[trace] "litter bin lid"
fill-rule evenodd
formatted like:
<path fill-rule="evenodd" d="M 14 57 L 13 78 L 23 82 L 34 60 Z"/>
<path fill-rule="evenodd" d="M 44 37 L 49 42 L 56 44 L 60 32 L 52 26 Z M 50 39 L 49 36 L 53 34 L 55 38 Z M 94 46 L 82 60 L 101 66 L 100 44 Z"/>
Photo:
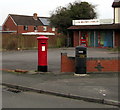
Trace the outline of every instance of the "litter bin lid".
<path fill-rule="evenodd" d="M 76 49 L 88 49 L 85 47 L 81 46 L 77 46 Z"/>

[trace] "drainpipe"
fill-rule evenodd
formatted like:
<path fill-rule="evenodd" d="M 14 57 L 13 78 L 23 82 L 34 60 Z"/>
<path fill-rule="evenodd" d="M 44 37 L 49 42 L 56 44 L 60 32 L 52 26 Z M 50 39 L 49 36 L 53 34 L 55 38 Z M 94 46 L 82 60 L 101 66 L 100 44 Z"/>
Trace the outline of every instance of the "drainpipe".
<path fill-rule="evenodd" d="M 18 33 L 18 24 L 17 26 L 17 35 Z"/>
<path fill-rule="evenodd" d="M 95 42 L 96 31 L 94 31 L 94 47 L 95 49 L 95 45 L 96 41 Z"/>
<path fill-rule="evenodd" d="M 115 48 L 115 31 L 113 29 L 113 48 Z"/>
<path fill-rule="evenodd" d="M 66 46 L 69 47 L 69 36 L 70 38 L 69 33 L 67 30 L 67 37 L 66 41 L 67 39 L 66 44 L 67 42 Z"/>
<path fill-rule="evenodd" d="M 79 46 L 80 44 L 80 39 L 81 41 L 80 36 L 81 32 L 79 30 Z"/>

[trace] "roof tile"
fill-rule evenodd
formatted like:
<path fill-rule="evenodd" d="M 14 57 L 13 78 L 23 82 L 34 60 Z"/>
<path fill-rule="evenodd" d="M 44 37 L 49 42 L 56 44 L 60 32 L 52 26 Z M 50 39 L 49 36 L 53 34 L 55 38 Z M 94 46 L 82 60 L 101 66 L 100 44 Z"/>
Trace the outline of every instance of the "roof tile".
<path fill-rule="evenodd" d="M 114 0 L 113 5 L 112 3 L 112 7 L 120 7 L 120 0 Z"/>
<path fill-rule="evenodd" d="M 84 29 L 89 30 L 97 30 L 101 29 L 99 30 L 104 29 L 115 29 L 120 30 L 120 24 L 107 24 L 103 25 L 86 25 L 82 26 L 84 25 L 78 26 L 72 26 L 67 29 L 70 30 L 86 30 Z"/>
<path fill-rule="evenodd" d="M 39 17 L 40 18 L 39 16 L 37 20 L 36 21 L 33 17 L 33 16 L 19 15 L 9 14 L 13 19 L 17 25 L 27 25 L 40 26 L 45 25 L 40 21 Z M 49 18 L 45 17 L 43 17 L 47 19 Z M 43 18 L 42 16 L 41 18 Z"/>

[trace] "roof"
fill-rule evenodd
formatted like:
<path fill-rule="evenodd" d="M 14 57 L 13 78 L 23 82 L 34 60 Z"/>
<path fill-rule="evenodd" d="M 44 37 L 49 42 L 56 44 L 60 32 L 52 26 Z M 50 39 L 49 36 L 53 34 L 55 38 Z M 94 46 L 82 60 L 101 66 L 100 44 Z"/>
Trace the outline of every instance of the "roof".
<path fill-rule="evenodd" d="M 120 30 L 120 24 L 106 24 L 102 25 L 83 25 L 79 26 L 81 25 L 77 26 L 72 26 L 67 29 L 70 30 L 86 30 L 84 29 L 89 30 L 102 30 L 106 29 L 111 30 L 115 29 L 116 30 Z"/>
<path fill-rule="evenodd" d="M 42 25 L 49 25 L 50 23 L 48 19 L 46 18 L 41 18 L 43 17 L 40 18 L 39 16 L 39 20 L 44 24 Z"/>
<path fill-rule="evenodd" d="M 33 16 L 20 15 L 10 14 L 9 14 L 17 25 L 28 25 L 41 26 L 45 24 L 40 20 L 42 18 L 43 20 L 43 18 L 47 20 L 48 19 L 50 18 L 46 17 L 37 17 L 37 20 L 34 19 Z M 48 25 L 48 24 L 47 23 L 47 25 Z"/>
<path fill-rule="evenodd" d="M 120 7 L 120 0 L 114 0 L 113 5 L 112 3 L 112 7 Z"/>

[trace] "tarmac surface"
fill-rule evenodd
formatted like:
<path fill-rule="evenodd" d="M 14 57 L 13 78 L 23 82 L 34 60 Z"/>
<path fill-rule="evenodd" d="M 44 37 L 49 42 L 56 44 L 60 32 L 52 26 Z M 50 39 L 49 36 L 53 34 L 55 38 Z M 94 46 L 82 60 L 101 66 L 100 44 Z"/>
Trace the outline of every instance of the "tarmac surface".
<path fill-rule="evenodd" d="M 96 74 L 88 74 L 85 76 L 75 76 L 72 74 L 67 74 L 69 73 L 64 74 L 60 74 L 60 56 L 61 52 L 64 53 L 68 53 L 68 56 L 74 56 L 74 48 L 69 48 L 67 49 L 49 49 L 49 54 L 48 59 L 49 65 L 49 72 L 47 73 L 34 73 L 37 67 L 37 52 L 36 50 L 32 50 L 16 51 L 3 52 L 3 68 L 15 70 L 16 69 L 30 70 L 27 74 L 3 71 L 2 74 L 2 83 L 6 83 L 16 85 L 20 85 L 20 86 L 33 88 L 37 90 L 41 90 L 50 91 L 54 93 L 69 95 L 73 96 L 84 97 L 94 99 L 104 100 L 106 103 L 114 105 L 119 104 L 118 101 L 119 101 L 118 96 L 118 73 Z M 118 53 L 112 52 L 105 49 L 97 49 L 89 48 L 88 51 L 88 57 L 118 57 Z"/>
<path fill-rule="evenodd" d="M 118 110 L 116 109 L 115 108 L 118 108 L 115 106 L 109 105 L 97 103 L 84 101 L 82 100 L 77 100 L 64 97 L 60 97 L 51 95 L 35 93 L 31 92 L 23 92 L 15 93 L 8 91 L 5 90 L 7 89 L 3 89 L 2 96 L 3 96 L 2 105 L 3 103 L 2 107 L 4 108 L 28 108 L 26 109 L 31 108 L 37 108 L 37 110 L 40 109 L 38 110 L 43 110 L 43 108 L 68 108 L 73 110 L 73 108 L 76 109 L 74 108 L 79 108 L 79 110 L 83 110 L 84 108 L 99 108 L 99 109 L 100 110 L 104 110 L 102 109 L 105 108 L 107 108 L 105 109 L 103 109 L 105 110 L 108 108 L 112 108 L 108 110 L 113 110 L 113 107 L 115 109 L 114 110 Z M 95 110 L 99 110 L 98 109 L 96 109 Z M 14 109 L 10 109 L 12 110 Z M 22 109 L 18 109 L 20 110 Z M 91 109 L 93 110 L 94 110 L 94 109 Z M 83 109 L 80 109 L 81 108 Z"/>
<path fill-rule="evenodd" d="M 6 51 L 2 53 L 2 64 L 3 68 L 10 69 L 15 69 L 32 70 L 37 70 L 37 65 L 38 67 L 37 62 L 38 62 L 37 59 L 38 59 L 37 56 L 37 50 L 23 50 L 21 51 Z M 57 48 L 59 49 L 48 49 L 48 71 L 57 72 L 55 73 L 60 72 L 61 57 L 61 53 L 67 53 L 69 57 L 70 56 L 75 56 L 75 48 L 63 48 L 65 49 L 59 48 L 61 49 Z M 118 57 L 118 53 L 116 52 L 108 51 L 107 49 L 95 48 L 88 48 L 87 51 L 88 49 L 87 53 L 87 57 Z"/>

